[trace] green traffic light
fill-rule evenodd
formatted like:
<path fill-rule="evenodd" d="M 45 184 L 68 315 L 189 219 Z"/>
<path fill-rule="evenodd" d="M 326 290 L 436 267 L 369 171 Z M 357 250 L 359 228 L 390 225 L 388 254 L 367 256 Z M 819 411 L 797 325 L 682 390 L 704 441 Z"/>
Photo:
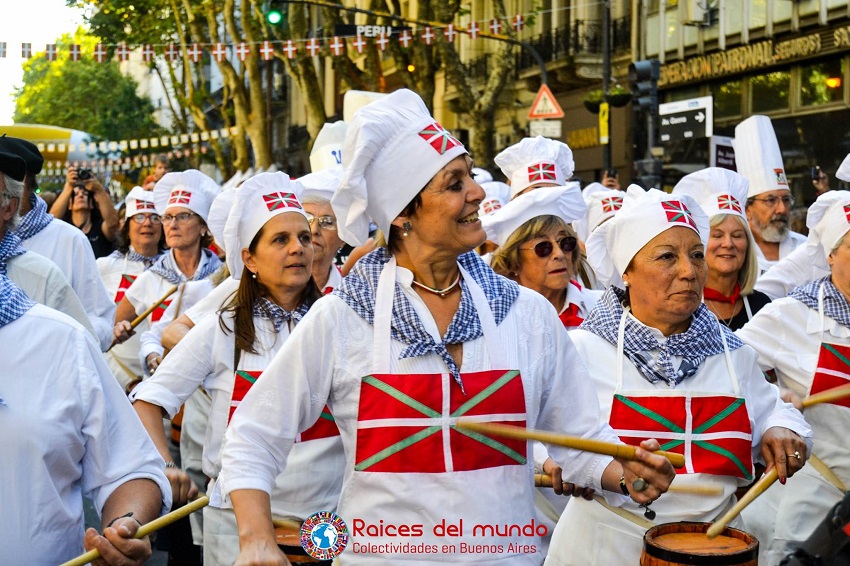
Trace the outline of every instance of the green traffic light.
<path fill-rule="evenodd" d="M 270 24 L 275 25 L 279 24 L 282 20 L 282 13 L 277 10 L 270 10 L 266 16 L 267 20 Z"/>

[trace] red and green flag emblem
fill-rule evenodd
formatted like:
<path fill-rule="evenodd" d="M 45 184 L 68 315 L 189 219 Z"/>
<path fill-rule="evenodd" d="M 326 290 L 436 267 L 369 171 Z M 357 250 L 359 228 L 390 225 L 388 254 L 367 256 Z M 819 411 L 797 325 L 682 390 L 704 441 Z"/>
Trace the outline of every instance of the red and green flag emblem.
<path fill-rule="evenodd" d="M 606 197 L 601 200 L 602 209 L 604 213 L 615 212 L 622 208 L 623 202 L 623 198 L 620 196 L 613 196 L 609 197 Z"/>
<path fill-rule="evenodd" d="M 191 197 L 191 192 L 184 189 L 176 189 L 171 192 L 168 202 L 168 206 L 173 205 L 189 204 Z"/>
<path fill-rule="evenodd" d="M 542 162 L 532 165 L 527 168 L 529 182 L 548 181 L 557 181 L 555 166 L 553 163 Z"/>
<path fill-rule="evenodd" d="M 726 194 L 718 196 L 718 208 L 721 210 L 732 210 L 740 214 L 743 214 L 743 210 L 738 200 L 734 196 Z"/>
<path fill-rule="evenodd" d="M 821 344 L 818 362 L 811 388 L 810 394 L 814 394 L 850 383 L 850 346 L 845 346 L 834 344 Z M 835 404 L 850 408 L 850 398 L 832 402 Z"/>
<path fill-rule="evenodd" d="M 440 155 L 457 146 L 462 144 L 438 123 L 435 122 L 420 132 L 419 136 L 432 146 Z"/>
<path fill-rule="evenodd" d="M 269 194 L 263 195 L 263 200 L 269 211 L 275 211 L 284 208 L 290 208 L 303 209 L 295 194 L 290 192 L 274 192 Z"/>
<path fill-rule="evenodd" d="M 753 479 L 752 450 L 752 431 L 744 399 L 726 396 L 647 396 L 628 397 L 618 394 L 614 396 L 609 424 L 624 443 L 635 445 L 649 438 L 657 438 L 663 450 L 684 454 L 686 461 L 686 468 L 679 469 L 676 473 L 703 473 L 739 477 L 749 480 Z"/>
<path fill-rule="evenodd" d="M 449 375 L 435 374 L 412 375 L 394 374 L 365 376 L 361 387 L 355 462 L 355 469 L 359 471 L 401 473 L 438 473 L 527 464 L 527 445 L 525 441 L 490 437 L 480 433 L 454 428 L 457 418 L 525 426 L 526 420 L 524 389 L 519 371 L 490 370 L 461 375 L 468 395 L 463 395 L 459 387 Z"/>
<path fill-rule="evenodd" d="M 684 203 L 676 200 L 671 200 L 667 201 L 662 201 L 662 207 L 665 213 L 668 222 L 685 224 L 690 226 L 695 230 L 697 229 L 691 213 Z"/>
<path fill-rule="evenodd" d="M 171 304 L 172 300 L 166 300 L 156 307 L 152 313 L 151 318 L 152 322 L 158 322 L 162 317 L 169 305 Z"/>
<path fill-rule="evenodd" d="M 119 282 L 119 286 L 116 293 L 114 301 L 116 304 L 122 301 L 125 295 L 126 290 L 129 288 L 138 276 L 139 275 L 122 274 Z"/>

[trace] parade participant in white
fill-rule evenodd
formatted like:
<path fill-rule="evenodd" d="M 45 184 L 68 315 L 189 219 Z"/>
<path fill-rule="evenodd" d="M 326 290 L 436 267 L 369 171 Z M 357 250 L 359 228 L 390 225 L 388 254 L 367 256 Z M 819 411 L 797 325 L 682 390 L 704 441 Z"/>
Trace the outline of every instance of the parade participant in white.
<path fill-rule="evenodd" d="M 616 189 L 610 189 L 599 183 L 595 182 L 588 185 L 582 189 L 582 195 L 587 206 L 587 210 L 584 217 L 573 222 L 573 226 L 579 239 L 579 244 L 583 257 L 586 258 L 586 249 L 585 242 L 592 232 L 600 225 L 613 217 L 622 206 L 624 190 Z M 604 285 L 599 282 L 589 262 L 583 261 L 580 276 L 588 288 L 596 290 L 604 290 Z"/>
<path fill-rule="evenodd" d="M 804 464 L 812 432 L 797 410 L 780 400 L 777 390 L 764 380 L 756 362 L 756 354 L 716 320 L 700 301 L 707 272 L 703 252 L 709 221 L 697 204 L 688 195 L 672 195 L 631 185 L 627 190 L 622 208 L 613 219 L 598 227 L 587 241 L 588 253 L 598 275 L 613 283 L 581 327 L 570 334 L 591 375 L 604 417 L 624 441 L 633 444 L 649 436 L 663 439 L 662 449 L 685 454 L 686 466 L 677 473 L 675 485 L 708 485 L 722 488 L 719 495 L 664 494 L 645 511 L 628 500 L 617 510 L 580 498 L 570 502 L 556 527 L 545 566 L 637 564 L 640 558 L 645 530 L 653 524 L 680 521 L 713 522 L 734 503 L 736 489 L 751 483 L 759 450 L 768 468 L 776 467 L 781 483 Z M 641 490 L 641 485 L 625 481 L 624 490 Z"/>
<path fill-rule="evenodd" d="M 15 231 L 22 241 L 23 247 L 50 259 L 60 268 L 76 293 L 97 336 L 101 349 L 105 351 L 111 345 L 115 305 L 98 274 L 95 257 L 88 239 L 80 230 L 62 221 L 54 221 L 54 217 L 47 213 L 47 204 L 34 193 L 37 187 L 36 176 L 42 169 L 44 159 L 35 145 L 25 140 L 4 136 L 0 138 L 0 150 L 15 154 L 26 162 L 27 172 L 24 181 L 24 195 L 20 205 L 21 221 Z"/>
<path fill-rule="evenodd" d="M 5 275 L 0 274 L 0 357 L 5 365 L 0 380 L 0 467 L 0 506 L 4 511 L 0 526 L 0 539 L 4 560 L 10 564 L 57 564 L 78 556 L 84 549 L 97 548 L 104 558 L 99 564 L 131 564 L 140 566 L 151 554 L 150 539 L 132 539 L 140 524 L 154 519 L 171 504 L 170 489 L 162 472 L 163 464 L 101 356 L 99 347 L 85 330 L 66 315 L 30 301 Z M 83 496 L 91 497 L 101 518 L 105 537 L 90 529 L 84 533 Z M 44 345 L 50 344 L 50 355 L 45 355 Z"/>
<path fill-rule="evenodd" d="M 801 397 L 847 383 L 850 378 L 850 303 L 850 239 L 846 236 L 850 228 L 850 194 L 845 191 L 829 191 L 821 196 L 809 209 L 810 218 L 817 221 L 809 237 L 820 245 L 822 255 L 831 268 L 831 274 L 792 291 L 790 295 L 765 307 L 737 335 L 759 353 L 759 365 L 765 370 L 774 369 L 785 397 L 798 403 Z M 776 486 L 760 497 L 744 514 L 747 527 L 762 540 L 760 564 L 777 564 L 809 536 L 834 504 L 840 500 L 850 481 L 850 456 L 846 436 L 850 423 L 850 401 L 823 404 L 807 408 L 804 415 L 816 434 L 812 451 L 840 480 L 841 484 L 835 486 L 812 466 L 808 466 L 784 487 Z"/>
<path fill-rule="evenodd" d="M 287 467 L 295 437 L 318 420 L 326 400 L 344 437 L 346 465 L 339 515 L 353 519 L 352 542 L 364 547 L 339 557 L 343 565 L 479 563 L 523 565 L 540 564 L 538 533 L 503 539 L 491 532 L 479 537 L 467 531 L 452 543 L 492 545 L 475 554 L 440 549 L 445 540 L 432 531 L 443 522 L 468 525 L 527 525 L 534 517 L 532 471 L 527 455 L 530 443 L 464 433 L 453 426 L 454 419 L 493 420 L 608 440 L 615 438 L 607 425 L 599 423 L 595 399 L 580 385 L 587 376 L 550 304 L 542 297 L 494 274 L 472 250 L 486 238 L 477 216 L 484 192 L 470 177 L 471 161 L 464 147 L 430 116 L 422 100 L 409 90 L 399 90 L 361 109 L 350 123 L 344 149 L 346 178 L 332 200 L 343 238 L 358 245 L 367 238 L 370 217 L 388 237 L 388 245 L 362 258 L 336 291 L 316 303 L 240 406 L 226 434 L 220 483 L 231 498 L 241 527 L 239 564 L 286 564 L 274 543 L 268 495 L 278 471 Z M 620 463 L 604 456 L 552 448 L 558 462 L 569 462 L 570 476 L 564 479 L 599 489 L 616 489 L 622 473 L 631 480 L 640 475 L 652 484 L 639 500 L 660 495 L 674 474 L 666 459 L 639 449 L 640 461 Z M 401 553 L 369 546 L 398 541 L 375 532 L 379 524 L 422 525 L 416 544 L 435 545 L 436 554 Z M 625 497 L 617 492 L 608 495 L 618 501 Z M 504 485 L 515 491 L 505 499 Z"/>
<path fill-rule="evenodd" d="M 342 169 L 342 147 L 347 129 L 347 122 L 340 120 L 332 123 L 325 123 L 317 135 L 310 153 L 310 163 L 311 171 L 314 173 L 328 169 Z"/>
<path fill-rule="evenodd" d="M 744 212 L 748 189 L 748 182 L 743 176 L 724 168 L 707 168 L 700 171 L 687 175 L 674 187 L 673 194 L 687 194 L 695 200 L 710 219 L 710 230 L 705 254 L 708 272 L 703 301 L 709 309 L 721 322 L 734 331 L 742 327 L 765 305 L 771 301 L 769 297 L 753 289 L 759 272 L 755 241 L 752 236 Z"/>
<path fill-rule="evenodd" d="M 212 406 L 206 430 L 203 459 L 205 473 L 212 479 L 218 478 L 220 467 L 220 447 L 227 424 L 244 396 L 263 371 L 313 302 L 322 296 L 311 277 L 312 249 L 309 225 L 299 199 L 301 187 L 283 172 L 257 174 L 236 190 L 235 201 L 225 228 L 226 248 L 230 251 L 227 260 L 232 277 L 240 280 L 239 292 L 219 317 L 207 317 L 187 335 L 165 359 L 154 375 L 133 392 L 134 407 L 163 455 L 169 454 L 161 421 L 163 412 L 172 416 L 201 383 L 212 397 Z M 317 426 L 302 434 L 292 453 L 292 465 L 277 478 L 272 498 L 272 510 L 276 515 L 306 518 L 316 510 L 335 510 L 340 491 L 344 461 L 339 433 L 328 414 Z M 233 564 L 239 548 L 235 517 L 231 511 L 214 507 L 222 504 L 220 497 L 213 495 L 212 506 L 204 510 L 204 564 Z M 189 481 L 180 470 L 172 470 L 168 475 L 183 486 Z M 214 494 L 216 488 L 212 483 L 208 493 Z"/>
<path fill-rule="evenodd" d="M 511 199 L 527 191 L 536 188 L 550 186 L 565 186 L 572 176 L 575 166 L 571 149 L 565 143 L 538 136 L 534 138 L 526 138 L 500 152 L 493 160 L 506 177 L 511 188 Z"/>
<path fill-rule="evenodd" d="M 321 170 L 299 178 L 299 182 L 303 187 L 303 204 L 310 223 L 314 253 L 313 264 L 313 278 L 323 294 L 328 294 L 340 285 L 342 278 L 341 273 L 334 260 L 344 244 L 338 233 L 337 222 L 330 200 L 342 181 L 344 171 L 340 167 Z"/>
<path fill-rule="evenodd" d="M 736 126 L 734 142 L 737 171 L 749 181 L 748 197 L 745 210 L 752 234 L 757 245 L 758 261 L 761 274 L 806 241 L 804 236 L 790 230 L 790 210 L 794 203 L 786 175 L 778 142 L 770 118 L 759 114 L 748 118 Z"/>

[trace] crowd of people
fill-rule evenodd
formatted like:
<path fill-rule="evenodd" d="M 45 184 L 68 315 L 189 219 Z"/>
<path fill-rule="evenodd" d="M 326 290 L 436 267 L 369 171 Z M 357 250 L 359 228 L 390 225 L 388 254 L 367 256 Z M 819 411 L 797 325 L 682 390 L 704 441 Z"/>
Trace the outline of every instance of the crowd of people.
<path fill-rule="evenodd" d="M 766 472 L 779 479 L 729 524 L 759 538 L 759 564 L 776 565 L 801 546 L 844 494 L 850 478 L 850 451 L 839 435 L 850 419 L 847 399 L 808 407 L 805 398 L 846 384 L 850 375 L 850 192 L 822 190 L 807 214 L 808 237 L 790 230 L 791 193 L 770 119 L 753 115 L 735 128 L 738 172 L 710 167 L 682 177 L 670 193 L 634 185 L 621 188 L 616 170 L 583 187 L 573 179 L 573 153 L 565 143 L 540 137 L 523 139 L 494 158 L 505 183 L 475 165 L 467 149 L 433 118 L 418 95 L 404 88 L 361 107 L 350 121 L 325 125 L 314 144 L 310 174 L 294 179 L 284 172 L 263 172 L 223 187 L 199 170 L 169 172 L 166 160 L 117 207 L 92 172 L 71 167 L 50 211 L 35 191 L 43 160 L 35 145 L 0 136 L 0 347 L 7 370 L 0 379 L 1 504 L 6 512 L 0 542 L 14 563 L 59 564 L 90 548 L 101 552 L 97 564 L 143 564 L 157 545 L 171 554 L 172 564 L 287 565 L 275 526 L 326 512 L 346 522 L 350 543 L 337 559 L 342 565 L 421 564 L 587 565 L 638 564 L 647 529 L 668 522 L 714 523 Z M 467 428 L 464 423 L 510 425 L 636 448 L 632 459 Z M 204 494 L 210 505 L 165 532 L 137 539 L 139 526 Z M 101 518 L 100 529 L 85 527 L 82 498 L 90 498 Z M 661 451 L 681 454 L 685 464 L 677 469 Z M 835 176 L 850 182 L 850 155 Z M 535 487 L 535 474 L 548 476 L 553 487 Z"/>

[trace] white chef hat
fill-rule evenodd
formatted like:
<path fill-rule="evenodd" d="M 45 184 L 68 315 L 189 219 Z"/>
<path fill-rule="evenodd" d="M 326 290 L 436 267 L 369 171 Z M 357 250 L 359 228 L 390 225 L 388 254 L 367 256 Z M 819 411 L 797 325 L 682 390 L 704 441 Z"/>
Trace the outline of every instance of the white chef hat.
<path fill-rule="evenodd" d="M 308 218 L 301 205 L 302 185 L 297 181 L 290 180 L 289 175 L 282 172 L 257 174 L 234 190 L 235 198 L 224 228 L 226 259 L 231 275 L 234 279 L 240 279 L 244 266 L 241 255 L 241 249 L 249 247 L 254 238 L 268 221 L 274 217 L 284 213 L 296 213 Z"/>
<path fill-rule="evenodd" d="M 480 204 L 479 213 L 482 215 L 488 215 L 503 207 L 509 201 L 510 187 L 504 183 L 496 181 L 480 183 L 485 192 L 485 197 Z"/>
<path fill-rule="evenodd" d="M 753 197 L 766 192 L 783 189 L 790 190 L 786 175 L 779 145 L 770 118 L 762 115 L 754 115 L 744 120 L 736 126 L 733 144 L 738 173 L 744 176 L 749 182 L 748 197 Z"/>
<path fill-rule="evenodd" d="M 225 252 L 225 256 L 228 256 L 227 243 L 224 234 L 225 225 L 231 209 L 236 198 L 236 192 L 235 188 L 230 188 L 221 191 L 217 196 L 210 207 L 207 221 L 207 225 L 214 238 L 216 246 Z"/>
<path fill-rule="evenodd" d="M 331 201 L 337 218 L 340 238 L 354 245 L 363 245 L 368 235 L 370 216 L 384 234 L 388 234 L 392 222 L 439 171 L 455 158 L 467 153 L 467 149 L 431 116 L 421 98 L 409 89 L 401 89 L 362 107 L 350 121 L 343 150 L 344 180 Z"/>
<path fill-rule="evenodd" d="M 846 182 L 850 182 L 850 154 L 848 154 L 843 161 L 839 167 L 835 174 L 836 178 Z"/>
<path fill-rule="evenodd" d="M 137 186 L 128 192 L 125 198 L 125 218 L 129 218 L 139 213 L 157 213 L 152 191 L 146 191 L 142 186 Z"/>
<path fill-rule="evenodd" d="M 709 218 L 721 214 L 734 214 L 746 219 L 745 209 L 749 186 L 747 179 L 738 173 L 724 168 L 711 167 L 684 176 L 674 188 L 671 194 L 686 194 L 694 198 Z"/>
<path fill-rule="evenodd" d="M 487 234 L 487 239 L 501 246 L 505 245 L 512 234 L 525 223 L 536 217 L 546 215 L 553 215 L 562 218 L 567 224 L 584 215 L 586 207 L 579 188 L 575 186 L 569 187 L 544 187 L 517 197 L 492 214 L 481 218 L 482 226 Z"/>
<path fill-rule="evenodd" d="M 166 173 L 156 184 L 153 191 L 157 211 L 161 216 L 166 214 L 167 209 L 174 207 L 180 207 L 188 209 L 197 214 L 206 222 L 211 204 L 220 191 L 219 185 L 212 179 L 198 170 L 191 169 L 186 171 Z"/>
<path fill-rule="evenodd" d="M 495 157 L 494 161 L 510 181 L 512 198 L 527 188 L 541 183 L 564 185 L 572 176 L 575 166 L 571 150 L 566 143 L 538 136 L 534 138 L 526 138 L 502 151 Z"/>
<path fill-rule="evenodd" d="M 491 182 L 493 181 L 493 177 L 490 172 L 482 168 L 477 167 L 473 167 L 472 172 L 474 176 L 474 180 L 478 183 L 483 186 L 484 183 Z"/>
<path fill-rule="evenodd" d="M 583 217 L 576 220 L 573 225 L 580 240 L 586 241 L 590 234 L 601 224 L 616 214 L 623 205 L 624 192 L 606 187 L 599 182 L 589 183 L 583 190 L 582 196 L 586 204 L 586 211 Z"/>
<path fill-rule="evenodd" d="M 318 134 L 313 145 L 310 155 L 310 166 L 313 173 L 329 168 L 342 168 L 342 148 L 348 125 L 344 120 L 331 123 L 325 123 Z"/>
<path fill-rule="evenodd" d="M 705 245 L 709 231 L 709 219 L 690 195 L 671 195 L 656 189 L 645 190 L 636 185 L 630 185 L 625 193 L 623 206 L 614 217 L 597 227 L 587 239 L 586 246 L 588 261 L 599 279 L 605 286 L 612 285 L 622 287 L 622 276 L 634 256 L 657 235 L 673 227 L 682 226 L 694 230 Z"/>
<path fill-rule="evenodd" d="M 298 181 L 303 187 L 302 201 L 315 197 L 328 201 L 330 201 L 342 181 L 344 173 L 342 167 L 335 167 L 325 169 L 305 175 L 299 178 Z"/>
<path fill-rule="evenodd" d="M 850 191 L 828 191 L 820 196 L 808 209 L 806 223 L 809 228 L 809 236 L 807 245 L 812 244 L 819 246 L 825 260 L 842 237 L 850 230 Z"/>

